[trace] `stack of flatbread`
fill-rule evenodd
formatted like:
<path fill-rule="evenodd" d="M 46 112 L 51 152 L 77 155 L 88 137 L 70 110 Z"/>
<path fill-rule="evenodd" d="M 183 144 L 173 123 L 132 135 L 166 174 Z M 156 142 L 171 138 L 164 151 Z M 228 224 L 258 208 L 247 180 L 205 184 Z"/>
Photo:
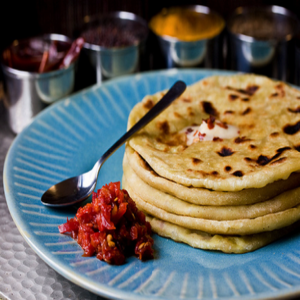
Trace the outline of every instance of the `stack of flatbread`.
<path fill-rule="evenodd" d="M 127 142 L 123 164 L 123 188 L 127 189 L 137 206 L 146 213 L 154 231 L 163 236 L 203 249 L 219 250 L 228 253 L 244 253 L 260 248 L 300 227 L 300 91 L 280 81 L 274 81 L 266 77 L 248 74 L 225 76 L 215 76 L 204 79 L 191 86 L 168 108 Z M 196 139 L 189 146 L 187 142 L 188 126 L 199 126 L 209 119 L 238 129 L 235 137 L 215 136 L 212 140 Z M 166 92 L 160 92 L 154 95 L 147 96 L 131 110 L 128 122 L 128 128 L 132 127 L 162 96 Z"/>

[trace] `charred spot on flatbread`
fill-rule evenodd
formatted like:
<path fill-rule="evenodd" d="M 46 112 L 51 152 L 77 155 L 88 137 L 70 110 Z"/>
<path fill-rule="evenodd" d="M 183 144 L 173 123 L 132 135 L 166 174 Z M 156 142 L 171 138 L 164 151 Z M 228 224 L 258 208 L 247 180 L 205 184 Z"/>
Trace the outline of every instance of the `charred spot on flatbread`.
<path fill-rule="evenodd" d="M 294 109 L 290 108 L 288 108 L 288 111 L 292 113 L 300 113 L 300 106 L 298 106 L 298 107 Z"/>
<path fill-rule="evenodd" d="M 249 106 L 248 108 L 244 110 L 241 114 L 244 115 L 249 114 L 251 112 L 251 108 Z"/>
<path fill-rule="evenodd" d="M 207 101 L 201 101 L 201 104 L 204 112 L 210 115 L 217 117 L 219 114 L 218 112 L 211 102 Z"/>
<path fill-rule="evenodd" d="M 227 110 L 223 113 L 226 114 L 234 114 L 234 111 L 232 110 Z"/>
<path fill-rule="evenodd" d="M 254 160 L 253 159 L 249 157 L 246 157 L 243 159 L 247 162 L 253 162 Z"/>
<path fill-rule="evenodd" d="M 241 136 L 243 137 L 239 137 L 235 138 L 234 142 L 238 144 L 244 143 L 252 140 L 248 138 L 245 136 Z"/>
<path fill-rule="evenodd" d="M 174 112 L 174 116 L 179 119 L 183 118 L 181 114 L 177 112 Z"/>
<path fill-rule="evenodd" d="M 254 95 L 255 93 L 259 88 L 259 86 L 257 85 L 250 85 L 246 88 L 246 92 L 250 95 Z"/>
<path fill-rule="evenodd" d="M 158 129 L 164 134 L 168 134 L 170 131 L 170 126 L 168 122 L 169 121 L 161 121 L 163 122 L 158 122 L 157 125 Z"/>
<path fill-rule="evenodd" d="M 190 103 L 193 101 L 189 98 L 185 97 L 180 99 L 182 100 L 182 101 L 186 103 Z"/>
<path fill-rule="evenodd" d="M 239 98 L 239 96 L 235 94 L 229 94 L 229 100 L 232 101 L 233 101 Z"/>
<path fill-rule="evenodd" d="M 279 158 L 279 159 L 272 162 L 271 161 L 271 165 L 273 165 L 281 163 L 287 160 L 287 157 L 281 157 L 283 158 Z"/>
<path fill-rule="evenodd" d="M 264 155 L 260 155 L 257 160 L 256 162 L 260 165 L 262 166 L 266 165 L 275 160 L 280 156 L 283 152 L 292 149 L 289 147 L 284 147 L 277 149 L 277 153 L 273 156 L 272 157 L 268 157 Z"/>
<path fill-rule="evenodd" d="M 244 175 L 242 171 L 240 170 L 238 170 L 236 171 L 231 174 L 237 177 L 242 177 Z"/>
<path fill-rule="evenodd" d="M 195 115 L 193 108 L 189 106 L 188 108 L 187 106 L 187 113 L 189 117 L 194 117 Z"/>
<path fill-rule="evenodd" d="M 232 167 L 230 166 L 225 166 L 224 170 L 227 172 L 230 172 L 232 169 Z"/>
<path fill-rule="evenodd" d="M 249 85 L 245 88 L 247 89 L 240 89 L 229 86 L 226 87 L 227 89 L 235 91 L 240 93 L 243 94 L 251 96 L 255 94 L 255 92 L 260 88 L 258 87 L 260 86 L 252 84 L 254 85 Z"/>
<path fill-rule="evenodd" d="M 195 170 L 188 168 L 190 169 L 186 169 L 187 174 L 188 173 L 191 173 L 195 175 L 197 175 L 202 178 L 205 177 L 207 177 L 208 173 L 204 171 L 200 170 Z"/>
<path fill-rule="evenodd" d="M 264 155 L 260 155 L 256 161 L 258 164 L 263 166 L 268 164 L 268 163 L 272 161 L 273 157 L 270 158 Z"/>
<path fill-rule="evenodd" d="M 197 165 L 202 162 L 201 159 L 196 158 L 192 158 L 192 163 L 193 165 Z"/>
<path fill-rule="evenodd" d="M 285 95 L 285 91 L 284 84 L 282 83 L 277 83 L 279 84 L 275 85 L 275 89 L 279 92 L 278 93 L 277 97 L 284 97 Z"/>
<path fill-rule="evenodd" d="M 222 157 L 230 156 L 235 153 L 234 152 L 231 148 L 228 148 L 224 146 L 221 150 L 217 152 L 218 155 Z"/>
<path fill-rule="evenodd" d="M 166 135 L 160 136 L 162 137 L 157 137 L 156 140 L 159 143 L 164 144 L 171 147 L 177 146 L 177 150 L 184 150 L 187 148 L 186 143 L 186 138 L 187 140 L 186 134 L 182 133 L 173 133 L 175 134 Z M 178 147 L 179 146 L 181 147 Z"/>
<path fill-rule="evenodd" d="M 253 150 L 257 148 L 258 147 L 252 144 L 251 144 L 248 146 L 250 147 L 248 148 Z"/>
<path fill-rule="evenodd" d="M 292 148 L 288 146 L 284 147 L 283 147 L 276 150 L 277 153 L 281 153 L 287 150 L 291 150 Z"/>
<path fill-rule="evenodd" d="M 153 109 L 154 103 L 154 101 L 153 100 L 149 98 L 150 99 L 145 100 L 147 101 L 143 103 L 144 108 L 150 110 L 152 107 Z"/>
<path fill-rule="evenodd" d="M 298 121 L 298 122 L 292 125 L 288 124 L 283 128 L 283 130 L 286 134 L 293 135 L 300 131 L 300 121 Z"/>
<path fill-rule="evenodd" d="M 217 142 L 218 141 L 222 142 L 224 140 L 218 137 L 214 137 L 213 140 L 213 142 Z"/>
<path fill-rule="evenodd" d="M 278 137 L 279 136 L 279 132 L 274 132 L 270 134 L 270 137 Z"/>
<path fill-rule="evenodd" d="M 277 92 L 275 92 L 271 94 L 270 97 L 273 98 L 280 96 L 279 95 L 279 93 Z"/>

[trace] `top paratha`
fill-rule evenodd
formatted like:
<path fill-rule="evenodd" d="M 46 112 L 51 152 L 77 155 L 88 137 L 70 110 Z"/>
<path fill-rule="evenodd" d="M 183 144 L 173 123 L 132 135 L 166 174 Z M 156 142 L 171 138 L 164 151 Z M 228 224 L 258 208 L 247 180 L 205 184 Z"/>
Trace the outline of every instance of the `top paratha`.
<path fill-rule="evenodd" d="M 260 188 L 274 181 L 288 178 L 291 173 L 300 171 L 300 91 L 282 82 L 272 80 L 262 76 L 244 74 L 231 76 L 214 76 L 203 80 L 187 88 L 184 94 L 178 99 L 173 104 L 129 141 L 130 146 L 138 152 L 156 172 L 161 176 L 187 186 L 202 187 L 214 190 L 225 191 L 236 191 L 248 188 Z M 193 124 L 200 124 L 202 119 L 207 119 L 211 114 L 219 120 L 228 124 L 238 126 L 240 133 L 238 138 L 210 141 L 201 141 L 186 147 L 184 134 L 178 134 L 182 129 Z M 129 117 L 128 128 L 132 127 L 162 96 L 162 91 L 152 96 L 146 96 L 143 101 L 134 107 Z"/>

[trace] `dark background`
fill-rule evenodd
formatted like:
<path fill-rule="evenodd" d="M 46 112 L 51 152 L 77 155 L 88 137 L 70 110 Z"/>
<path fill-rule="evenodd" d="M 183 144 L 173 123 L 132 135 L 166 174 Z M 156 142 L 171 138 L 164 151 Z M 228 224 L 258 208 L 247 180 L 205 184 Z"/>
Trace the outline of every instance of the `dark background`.
<path fill-rule="evenodd" d="M 285 7 L 293 12 L 300 18 L 300 0 L 292 1 L 243 0 L 215 0 L 199 1 L 161 0 L 157 1 L 151 0 L 132 0 L 128 1 L 116 0 L 27 0 L 23 1 L 9 0 L 4 0 L 0 6 L 1 11 L 0 22 L 0 51 L 11 44 L 13 40 L 34 36 L 45 33 L 60 33 L 68 36 L 74 39 L 74 33 L 83 23 L 84 16 L 95 16 L 109 12 L 119 10 L 132 12 L 142 17 L 148 22 L 152 16 L 159 12 L 162 8 L 177 5 L 197 4 L 207 6 L 216 11 L 226 20 L 237 7 L 252 5 L 256 6 L 261 5 L 276 5 Z M 145 68 L 141 68 L 141 72 L 148 69 L 157 69 L 162 67 L 161 63 L 150 59 Z M 81 86 L 77 84 L 78 88 L 85 87 L 94 81 L 94 78 L 87 82 L 83 82 Z M 225 62 L 224 69 L 228 68 Z M 81 78 L 76 81 L 82 82 Z"/>
<path fill-rule="evenodd" d="M 83 18 L 87 15 L 92 16 L 103 13 L 118 10 L 130 11 L 142 17 L 148 21 L 155 14 L 165 7 L 188 4 L 198 4 L 207 6 L 220 13 L 226 19 L 235 8 L 246 5 L 278 5 L 288 8 L 300 17 L 300 1 L 275 1 L 221 0 L 199 1 L 159 0 L 161 1 L 147 0 L 132 0 L 128 1 L 114 0 L 31 0 L 21 1 L 11 0 L 9 1 L 1 1 L 0 10 L 1 8 L 0 25 L 0 48 L 2 49 L 10 44 L 13 40 L 32 36 L 44 33 L 60 33 L 72 37 L 74 31 L 82 22 Z"/>

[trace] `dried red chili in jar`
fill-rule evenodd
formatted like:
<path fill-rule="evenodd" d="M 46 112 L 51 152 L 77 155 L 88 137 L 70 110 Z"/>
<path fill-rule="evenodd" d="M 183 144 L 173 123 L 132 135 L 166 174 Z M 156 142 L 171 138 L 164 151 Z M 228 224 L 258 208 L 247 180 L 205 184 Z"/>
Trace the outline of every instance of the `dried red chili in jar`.
<path fill-rule="evenodd" d="M 98 259 L 103 260 L 111 264 L 119 265 L 124 263 L 127 256 L 136 255 L 140 260 L 144 260 L 153 258 L 153 251 L 152 247 L 154 242 L 151 236 L 152 232 L 150 223 L 146 221 L 144 213 L 138 210 L 135 203 L 130 197 L 127 191 L 120 188 L 120 181 L 103 186 L 97 193 L 93 192 L 92 202 L 78 209 L 75 217 L 70 219 L 66 223 L 59 226 L 60 233 L 70 233 L 72 238 L 76 239 L 78 243 L 84 251 L 84 256 L 90 256 L 95 255 Z"/>

